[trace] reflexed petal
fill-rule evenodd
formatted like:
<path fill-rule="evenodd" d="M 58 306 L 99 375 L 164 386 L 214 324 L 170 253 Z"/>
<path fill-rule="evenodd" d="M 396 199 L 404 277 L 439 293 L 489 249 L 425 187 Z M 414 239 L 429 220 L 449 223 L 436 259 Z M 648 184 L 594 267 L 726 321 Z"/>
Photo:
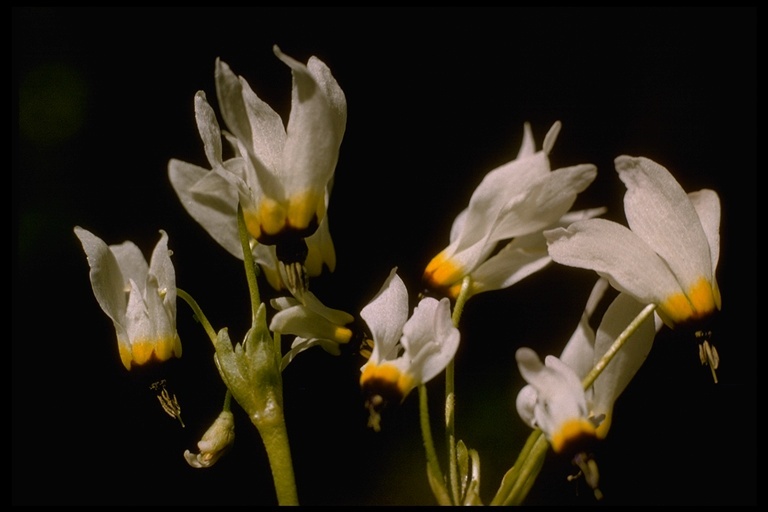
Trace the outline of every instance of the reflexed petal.
<path fill-rule="evenodd" d="M 534 413 L 538 394 L 535 388 L 530 385 L 526 385 L 521 389 L 516 398 L 516 408 L 518 413 L 523 421 L 532 428 L 538 428 L 535 419 Z"/>
<path fill-rule="evenodd" d="M 286 138 L 286 131 L 281 117 L 266 103 L 259 98 L 244 79 L 240 78 L 242 93 L 252 135 L 248 138 L 243 137 L 241 141 L 247 141 L 252 143 L 248 146 L 249 154 L 258 162 L 256 170 L 257 174 L 262 175 L 260 167 L 272 174 L 280 167 L 283 149 Z M 271 187 L 265 181 L 264 186 Z M 269 192 L 273 191 L 270 187 Z"/>
<path fill-rule="evenodd" d="M 169 177 L 172 185 L 185 209 L 209 234 L 218 243 L 234 256 L 242 260 L 243 256 L 237 228 L 237 215 L 238 193 L 234 186 L 218 174 L 186 162 L 173 159 L 169 163 Z"/>
<path fill-rule="evenodd" d="M 629 229 L 617 223 L 602 219 L 589 219 L 571 224 L 567 229 L 559 228 L 543 232 L 548 242 L 550 256 L 560 264 L 594 270 L 600 275 L 609 279 L 612 285 L 619 290 L 630 294 L 643 303 L 661 303 L 668 297 L 681 292 L 680 286 L 665 263 L 654 251 Z"/>
<path fill-rule="evenodd" d="M 285 139 L 285 130 L 279 115 L 268 105 L 259 99 L 245 80 L 237 77 L 225 62 L 216 58 L 216 91 L 219 101 L 219 108 L 226 124 L 229 129 L 240 141 L 250 143 L 243 146 L 246 152 L 242 156 L 250 155 L 263 169 L 276 169 L 282 157 L 282 150 Z"/>
<path fill-rule="evenodd" d="M 599 426 L 597 432 L 599 437 L 604 438 L 610 427 L 612 409 L 615 401 L 642 365 L 651 349 L 657 331 L 653 316 L 649 316 L 638 328 L 617 353 L 594 382 L 593 414 L 597 416 L 605 414 L 606 418 Z M 606 311 L 596 334 L 594 357 L 595 364 L 602 357 L 618 337 L 637 316 L 645 306 L 626 294 L 619 294 Z"/>
<path fill-rule="evenodd" d="M 131 280 L 129 296 L 126 314 L 126 327 L 130 344 L 130 353 L 133 362 L 140 365 L 147 363 L 151 358 L 154 351 L 154 343 L 153 330 L 146 304 L 144 300 L 142 291 L 135 281 Z"/>
<path fill-rule="evenodd" d="M 332 273 L 335 269 L 336 263 L 336 256 L 335 249 L 329 228 L 328 219 L 326 215 L 320 223 L 317 230 L 310 236 L 305 239 L 308 249 L 308 254 L 304 264 L 308 274 L 311 276 L 318 276 L 322 274 L 324 264 Z"/>
<path fill-rule="evenodd" d="M 572 206 L 578 194 L 587 188 L 596 177 L 596 167 L 590 164 L 584 164 L 553 171 L 538 183 L 533 184 L 525 194 L 520 194 L 504 207 L 494 228 L 493 240 L 499 240 L 524 235 L 547 228 L 560 219 Z"/>
<path fill-rule="evenodd" d="M 703 189 L 699 191 L 689 193 L 688 195 L 698 215 L 705 233 L 710 249 L 711 262 L 713 271 L 717 268 L 719 258 L 720 242 L 720 236 L 719 232 L 721 217 L 721 208 L 719 196 L 715 191 L 708 189 Z"/>
<path fill-rule="evenodd" d="M 397 267 L 393 268 L 383 286 L 374 298 L 361 311 L 360 316 L 366 323 L 374 341 L 374 347 L 370 360 L 377 364 L 389 355 L 400 339 L 404 325 L 408 318 L 408 294 L 404 283 L 396 273 Z"/>
<path fill-rule="evenodd" d="M 135 281 L 143 288 L 143 284 L 146 280 L 149 272 L 149 267 L 141 250 L 132 241 L 127 241 L 120 244 L 110 245 L 109 248 L 114 255 L 120 268 L 124 280 L 122 289 L 127 292 L 129 288 L 128 283 L 131 279 Z"/>
<path fill-rule="evenodd" d="M 533 155 L 535 152 L 535 142 L 533 137 L 531 128 L 530 123 L 526 122 L 524 124 L 524 130 L 522 142 L 516 159 L 521 159 Z"/>
<path fill-rule="evenodd" d="M 595 333 L 590 323 L 591 319 L 609 286 L 607 279 L 601 278 L 595 283 L 577 327 L 561 353 L 560 359 L 575 371 L 578 377 L 582 380 L 592 369 L 595 362 Z"/>
<path fill-rule="evenodd" d="M 624 200 L 625 213 L 630 229 L 647 243 L 651 249 L 664 259 L 682 286 L 683 291 L 687 292 L 702 278 L 712 282 L 712 267 L 708 241 L 699 216 L 689 198 L 675 179 L 666 168 L 646 158 L 638 157 L 620 156 L 615 159 L 615 165 L 621 179 L 627 188 Z"/>
<path fill-rule="evenodd" d="M 541 151 L 522 160 L 514 160 L 488 173 L 474 192 L 470 200 L 462 231 L 458 238 L 460 242 L 458 249 L 463 250 L 475 244 L 487 236 L 496 226 L 502 211 L 510 204 L 521 201 L 527 194 L 530 188 L 548 175 L 550 169 L 547 157 Z"/>
<path fill-rule="evenodd" d="M 451 316 L 449 299 L 445 298 L 438 301 L 432 298 L 424 298 L 415 309 L 411 319 L 404 325 L 402 342 L 406 350 L 405 355 L 412 357 L 409 371 L 414 377 L 417 382 L 426 383 L 443 371 L 454 357 L 458 348 L 460 340 L 460 333 L 453 325 Z"/>
<path fill-rule="evenodd" d="M 293 81 L 292 104 L 286 131 L 287 135 L 282 158 L 282 167 L 277 171 L 288 195 L 313 190 L 323 191 L 334 172 L 343 133 L 339 133 L 338 103 L 332 104 L 325 95 L 328 86 L 321 88 L 307 66 L 284 54 L 275 45 L 273 49 L 276 56 L 292 69 Z M 317 67 L 321 64 L 318 60 Z M 341 94 L 341 89 L 336 90 Z"/>
<path fill-rule="evenodd" d="M 150 260 L 149 273 L 157 279 L 157 284 L 162 297 L 162 301 L 165 307 L 171 315 L 171 319 L 175 321 L 176 315 L 176 290 L 175 269 L 170 258 L 171 252 L 167 247 L 168 239 L 168 235 L 164 230 L 160 230 L 161 237 L 152 253 Z"/>
<path fill-rule="evenodd" d="M 548 265 L 551 261 L 547 249 L 546 242 L 541 232 L 529 235 L 516 237 L 495 255 L 488 259 L 472 272 L 472 294 L 476 293 L 507 288 Z"/>
<path fill-rule="evenodd" d="M 304 295 L 304 305 L 312 311 L 328 321 L 336 325 L 345 325 L 354 321 L 354 317 L 344 311 L 327 307 L 311 292 L 306 292 Z"/>
<path fill-rule="evenodd" d="M 207 101 L 204 91 L 198 91 L 195 96 L 194 102 L 195 108 L 195 115 L 198 128 L 204 147 L 205 153 L 209 163 L 213 169 L 214 168 L 223 164 L 221 132 L 214 111 Z"/>
<path fill-rule="evenodd" d="M 587 412 L 585 395 L 579 379 L 572 369 L 553 356 L 546 356 L 546 364 L 542 364 L 537 354 L 529 348 L 523 347 L 516 351 L 516 358 L 521 375 L 537 391 L 537 401 L 534 415 L 537 426 L 550 438 L 565 422 L 573 419 L 586 418 Z"/>
<path fill-rule="evenodd" d="M 326 64 L 316 57 L 312 56 L 309 60 L 307 66 L 308 70 L 315 79 L 329 103 L 332 118 L 335 129 L 334 131 L 340 144 L 346 127 L 347 113 L 347 108 L 346 97 Z"/>
<path fill-rule="evenodd" d="M 101 308 L 114 323 L 117 330 L 118 338 L 126 342 L 128 337 L 125 328 L 125 313 L 127 305 L 126 283 L 115 256 L 105 242 L 87 230 L 77 226 L 73 229 L 81 243 L 87 258 L 90 269 L 90 279 L 94 295 Z"/>
<path fill-rule="evenodd" d="M 338 356 L 341 352 L 338 344 L 330 341 L 316 338 L 308 339 L 297 336 L 292 344 L 291 348 L 283 357 L 281 363 L 281 371 L 285 369 L 290 362 L 300 353 L 314 346 L 321 346 L 324 350 L 332 355 Z"/>

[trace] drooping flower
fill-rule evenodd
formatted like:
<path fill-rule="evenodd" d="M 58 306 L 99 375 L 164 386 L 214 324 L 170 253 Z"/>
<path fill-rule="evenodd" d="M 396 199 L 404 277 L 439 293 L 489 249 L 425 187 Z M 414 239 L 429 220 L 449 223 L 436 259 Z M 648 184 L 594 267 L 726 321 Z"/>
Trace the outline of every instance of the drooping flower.
<path fill-rule="evenodd" d="M 271 305 L 277 310 L 270 323 L 270 330 L 278 333 L 295 335 L 290 351 L 282 357 L 282 370 L 300 353 L 313 346 L 319 345 L 327 352 L 333 355 L 340 355 L 342 345 L 348 344 L 353 338 L 355 332 L 351 326 L 355 317 L 343 311 L 327 307 L 311 292 L 307 291 L 302 296 L 302 301 L 292 297 L 281 297 L 270 300 Z"/>
<path fill-rule="evenodd" d="M 200 453 L 194 453 L 185 449 L 184 458 L 191 467 L 198 468 L 207 468 L 213 466 L 233 445 L 235 438 L 235 429 L 234 418 L 232 412 L 228 410 L 223 410 L 219 415 L 211 426 L 206 431 L 197 445 Z"/>
<path fill-rule="evenodd" d="M 430 297 L 422 298 L 409 318 L 408 292 L 395 267 L 378 293 L 362 310 L 360 315 L 367 325 L 373 340 L 373 348 L 370 358 L 361 368 L 360 384 L 368 399 L 367 405 L 371 414 L 369 424 L 378 431 L 379 412 L 386 403 L 393 402 L 399 403 L 416 387 L 431 380 L 446 368 L 458 349 L 460 334 L 452 323 L 449 299 L 444 298 L 439 301 Z"/>
<path fill-rule="evenodd" d="M 605 219 L 592 219 L 576 222 L 567 227 L 545 232 L 550 254 L 554 261 L 565 265 L 590 269 L 607 278 L 613 287 L 630 295 L 643 304 L 656 304 L 661 318 L 671 327 L 705 318 L 721 308 L 721 298 L 715 275 L 719 254 L 720 201 L 716 192 L 706 189 L 687 194 L 667 169 L 647 158 L 621 156 L 615 159 L 616 170 L 627 188 L 624 198 L 625 214 L 630 228 Z"/>
<path fill-rule="evenodd" d="M 693 328 L 699 337 L 701 362 L 710 366 L 714 380 L 719 358 L 716 351 L 710 344 L 708 333 L 700 328 L 721 306 L 721 297 L 715 274 L 719 257 L 720 200 L 716 191 L 705 189 L 687 194 L 667 169 L 652 160 L 642 157 L 619 156 L 615 160 L 616 171 L 627 189 L 624 199 L 625 214 L 629 227 L 604 219 L 592 219 L 576 222 L 567 227 L 545 232 L 550 254 L 554 261 L 565 265 L 589 269 L 608 279 L 614 288 L 630 295 L 643 304 L 655 304 L 659 315 L 667 326 Z"/>
<path fill-rule="evenodd" d="M 603 439 L 611 427 L 613 405 L 647 357 L 660 324 L 652 316 L 643 321 L 588 389 L 584 390 L 582 381 L 608 350 L 617 338 L 638 315 L 645 306 L 626 294 L 620 293 L 606 310 L 596 333 L 590 326 L 590 320 L 607 285 L 605 280 L 600 280 L 595 287 L 579 324 L 559 357 L 547 356 L 543 365 L 536 352 L 526 346 L 517 350 L 516 357 L 521 374 L 528 383 L 519 393 L 516 403 L 518 412 L 523 420 L 533 428 L 540 428 L 550 442 L 555 452 L 574 453 L 592 438 Z"/>
<path fill-rule="evenodd" d="M 524 278 L 541 269 L 551 262 L 542 230 L 559 225 L 565 225 L 577 219 L 591 218 L 604 212 L 602 208 L 566 214 L 578 195 L 596 178 L 596 167 L 588 163 L 551 171 L 548 158 L 561 127 L 558 120 L 547 133 L 541 150 L 536 151 L 530 125 L 525 123 L 523 141 L 516 159 L 489 172 L 472 194 L 468 207 L 457 216 L 451 229 L 449 245 L 431 260 L 424 271 L 424 282 L 428 289 L 441 291 L 453 298 L 457 298 L 464 276 L 472 276 L 472 294 L 509 287 Z"/>
<path fill-rule="evenodd" d="M 203 91 L 195 95 L 196 120 L 211 170 L 174 159 L 169 162 L 169 178 L 183 205 L 214 239 L 235 256 L 243 259 L 236 217 L 238 203 L 242 205 L 245 223 L 251 236 L 267 249 L 256 250 L 257 261 L 269 270 L 267 276 L 274 288 L 285 288 L 284 278 L 276 261 L 289 266 L 296 263 L 304 267 L 309 275 L 318 275 L 325 264 L 332 271 L 335 266 L 335 254 L 326 216 L 332 181 L 346 124 L 346 100 L 343 92 L 325 64 L 313 55 L 305 65 L 284 54 L 275 46 L 275 55 L 292 69 L 293 83 L 291 112 L 286 127 L 278 114 L 257 96 L 244 79 L 235 75 L 225 63 L 217 59 L 215 72 L 218 101 L 224 121 L 229 131 L 223 133 L 235 156 L 224 161 L 221 129 Z"/>
<path fill-rule="evenodd" d="M 86 254 L 90 270 L 90 278 L 94 294 L 100 306 L 113 322 L 116 332 L 120 358 L 126 369 L 130 370 L 133 364 L 142 365 L 152 360 L 165 361 L 173 357 L 181 357 L 182 347 L 176 328 L 176 293 L 175 272 L 167 245 L 168 237 L 165 231 L 160 231 L 161 237 L 155 248 L 148 264 L 141 251 L 134 243 L 127 241 L 121 244 L 108 246 L 105 242 L 87 230 L 77 226 L 74 230 Z"/>

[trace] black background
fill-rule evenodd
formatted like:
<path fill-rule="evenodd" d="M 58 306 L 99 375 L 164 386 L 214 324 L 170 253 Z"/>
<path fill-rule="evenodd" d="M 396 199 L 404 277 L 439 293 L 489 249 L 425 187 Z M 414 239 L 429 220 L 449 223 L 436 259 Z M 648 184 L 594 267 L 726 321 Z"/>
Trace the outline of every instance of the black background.
<path fill-rule="evenodd" d="M 668 167 L 686 189 L 715 188 L 722 200 L 720 283 L 724 303 L 712 336 L 722 358 L 717 386 L 698 361 L 695 341 L 664 328 L 648 360 L 617 403 L 613 429 L 597 451 L 606 505 L 756 505 L 756 166 L 756 8 L 433 8 L 13 8 L 13 169 L 12 502 L 19 505 L 275 504 L 264 448 L 244 413 L 236 406 L 237 439 L 233 451 L 210 470 L 191 469 L 182 458 L 219 412 L 224 389 L 212 363 L 210 342 L 181 301 L 178 323 L 185 355 L 156 371 L 124 371 L 117 354 L 114 330 L 91 294 L 86 258 L 71 228 L 79 224 L 112 244 L 133 239 L 148 255 L 163 228 L 168 232 L 179 285 L 196 298 L 216 329 L 226 326 L 239 342 L 248 326 L 249 310 L 242 264 L 219 247 L 183 210 L 166 177 L 170 157 L 207 166 L 194 120 L 193 95 L 201 89 L 215 99 L 213 71 L 217 55 L 248 80 L 255 92 L 286 118 L 290 107 L 290 71 L 272 53 L 273 43 L 301 62 L 314 54 L 327 63 L 345 92 L 350 110 L 328 215 L 338 257 L 337 272 L 312 281 L 312 289 L 327 305 L 357 313 L 396 265 L 415 299 L 423 266 L 447 243 L 450 224 L 484 174 L 517 155 L 524 121 L 531 121 L 538 147 L 554 120 L 564 125 L 551 156 L 553 168 L 591 161 L 598 167 L 598 179 L 577 201 L 576 207 L 609 206 L 607 217 L 623 222 L 623 187 L 612 167 L 618 154 L 645 155 Z M 285 408 L 302 505 L 434 504 L 426 479 L 415 392 L 402 406 L 385 411 L 382 433 L 369 431 L 357 383 L 359 360 L 306 351 L 284 372 Z M 481 496 L 488 503 L 528 434 L 513 406 L 522 383 L 513 359 L 520 345 L 557 355 L 576 323 L 595 276 L 589 271 L 551 266 L 511 288 L 474 297 L 464 312 L 456 366 L 457 434 L 482 457 Z M 566 481 L 570 464 L 550 457 L 528 499 L 531 504 L 593 504 L 583 485 Z M 162 376 L 179 399 L 186 428 L 164 414 L 147 384 Z M 429 383 L 435 436 L 441 448 L 442 378 Z"/>

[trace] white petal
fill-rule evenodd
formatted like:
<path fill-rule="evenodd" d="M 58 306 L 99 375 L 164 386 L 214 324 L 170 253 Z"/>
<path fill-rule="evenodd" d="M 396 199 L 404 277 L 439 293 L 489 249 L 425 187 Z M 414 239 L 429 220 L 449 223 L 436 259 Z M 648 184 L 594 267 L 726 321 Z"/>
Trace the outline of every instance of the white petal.
<path fill-rule="evenodd" d="M 542 152 L 538 152 L 533 155 L 524 159 L 511 161 L 493 170 L 486 175 L 471 197 L 462 232 L 458 238 L 461 242 L 458 250 L 464 250 L 484 238 L 495 228 L 502 211 L 508 205 L 522 200 L 528 193 L 531 187 L 538 183 L 550 173 L 549 164 L 546 156 Z"/>
<path fill-rule="evenodd" d="M 682 286 L 683 290 L 687 291 L 703 277 L 708 281 L 712 281 L 712 267 L 708 241 L 699 216 L 686 193 L 666 168 L 646 158 L 638 157 L 620 156 L 615 159 L 615 165 L 621 179 L 627 188 L 624 200 L 625 213 L 630 229 L 646 242 L 651 248 L 665 260 Z"/>
<path fill-rule="evenodd" d="M 642 365 L 651 349 L 656 332 L 655 322 L 652 315 L 644 321 L 616 354 L 593 384 L 594 388 L 593 406 L 595 415 L 605 414 L 606 418 L 599 428 L 598 433 L 601 437 L 605 436 L 610 426 L 612 409 L 615 401 Z M 626 294 L 619 294 L 606 311 L 596 334 L 594 357 L 596 362 L 601 358 L 619 336 L 642 310 L 645 306 Z"/>
<path fill-rule="evenodd" d="M 446 297 L 438 301 L 433 298 L 424 298 L 419 303 L 410 319 L 406 323 L 403 329 L 402 343 L 405 348 L 404 356 L 410 358 L 409 372 L 419 383 L 426 383 L 443 371 L 453 358 L 459 346 L 460 332 L 453 326 L 450 309 L 450 302 Z"/>
<path fill-rule="evenodd" d="M 399 341 L 405 323 L 408 318 L 408 295 L 406 287 L 400 277 L 396 274 L 397 268 L 393 268 L 383 286 L 374 298 L 361 311 L 360 316 L 366 322 L 374 342 L 374 346 L 370 360 L 377 364 L 389 356 Z"/>
<path fill-rule="evenodd" d="M 534 414 L 536 402 L 538 394 L 534 387 L 530 385 L 526 385 L 521 389 L 516 398 L 516 408 L 518 413 L 523 421 L 532 428 L 536 428 L 539 426 L 536 423 Z"/>
<path fill-rule="evenodd" d="M 237 216 L 238 193 L 235 187 L 219 175 L 203 168 L 181 161 L 173 159 L 169 161 L 169 179 L 182 204 L 187 211 L 213 238 L 217 242 L 231 254 L 239 259 L 243 260 L 242 249 L 237 228 Z"/>
<path fill-rule="evenodd" d="M 496 254 L 484 262 L 475 270 L 471 272 L 472 277 L 473 293 L 477 293 L 506 288 L 547 266 L 551 261 L 547 249 L 546 242 L 541 232 L 530 235 L 516 237 Z"/>
<path fill-rule="evenodd" d="M 202 90 L 196 93 L 194 101 L 196 123 L 203 143 L 206 156 L 212 168 L 222 165 L 223 160 L 222 153 L 222 147 L 221 132 L 214 111 L 207 101 L 205 93 Z"/>
<path fill-rule="evenodd" d="M 334 132 L 337 136 L 340 144 L 346 127 L 347 113 L 347 108 L 346 97 L 326 64 L 315 56 L 311 56 L 308 62 L 307 67 L 328 100 L 335 128 Z"/>
<path fill-rule="evenodd" d="M 242 141 L 251 143 L 248 147 L 249 153 L 257 160 L 256 172 L 260 174 L 261 167 L 273 174 L 279 169 L 286 138 L 286 132 L 282 119 L 270 106 L 259 98 L 244 79 L 240 78 L 243 99 L 251 131 L 251 137 Z M 269 185 L 265 181 L 263 185 Z"/>
<path fill-rule="evenodd" d="M 341 326 L 351 323 L 354 319 L 353 316 L 341 310 L 330 308 L 326 306 L 311 292 L 306 292 L 304 295 L 304 303 L 307 308 L 319 315 L 333 324 Z"/>
<path fill-rule="evenodd" d="M 171 317 L 175 322 L 176 308 L 176 290 L 175 269 L 170 258 L 171 252 L 168 248 L 168 235 L 164 230 L 160 230 L 161 237 L 154 249 L 150 259 L 149 274 L 155 277 L 157 280 L 158 287 L 163 296 L 163 302 L 166 308 L 172 316 Z"/>
<path fill-rule="evenodd" d="M 336 165 L 343 132 L 339 134 L 339 122 L 337 104 L 332 104 L 325 94 L 327 87 L 321 87 L 305 65 L 284 54 L 275 45 L 274 54 L 292 69 L 293 86 L 291 110 L 286 131 L 287 135 L 283 152 L 282 167 L 279 171 L 279 175 L 288 196 L 310 190 L 323 191 L 333 174 Z"/>
<path fill-rule="evenodd" d="M 150 321 L 149 314 L 144 298 L 143 291 L 134 280 L 130 280 L 129 284 L 130 288 L 127 308 L 126 313 L 126 328 L 131 345 L 138 341 L 147 342 L 153 339 L 153 329 Z"/>
<path fill-rule="evenodd" d="M 336 263 L 336 256 L 334 244 L 329 230 L 328 216 L 324 216 L 319 225 L 317 230 L 310 236 L 305 239 L 308 250 L 308 254 L 305 263 L 305 268 L 310 276 L 318 276 L 322 274 L 323 268 L 325 265 L 332 273 L 335 269 Z"/>
<path fill-rule="evenodd" d="M 114 255 L 120 268 L 124 280 L 123 287 L 124 292 L 128 290 L 128 283 L 132 278 L 140 287 L 142 291 L 149 272 L 149 267 L 141 250 L 132 241 L 126 241 L 120 244 L 110 245 L 110 249 Z"/>
<path fill-rule="evenodd" d="M 215 73 L 216 87 L 220 110 L 227 127 L 244 145 L 244 156 L 249 155 L 259 171 L 268 170 L 275 172 L 281 158 L 280 154 L 284 145 L 285 134 L 281 119 L 269 106 L 258 98 L 245 81 L 234 74 L 226 63 L 217 58 Z"/>
<path fill-rule="evenodd" d="M 717 267 L 719 258 L 720 242 L 720 236 L 719 232 L 721 217 L 721 209 L 719 196 L 715 191 L 708 189 L 703 189 L 699 191 L 689 193 L 688 195 L 699 217 L 710 247 L 710 253 L 713 272 Z"/>
<path fill-rule="evenodd" d="M 595 332 L 590 323 L 596 308 L 603 298 L 609 286 L 607 279 L 600 278 L 593 287 L 577 327 L 562 352 L 560 358 L 563 362 L 573 369 L 580 379 L 584 379 L 594 366 L 595 360 Z"/>
<path fill-rule="evenodd" d="M 642 240 L 626 227 L 614 222 L 599 218 L 575 222 L 566 229 L 560 228 L 543 232 L 548 241 L 549 253 L 555 262 L 565 265 L 595 270 L 600 275 L 609 279 L 612 285 L 620 291 L 628 293 L 644 304 L 659 303 L 675 293 L 681 293 L 681 287 L 663 260 Z"/>
<path fill-rule="evenodd" d="M 576 166 L 555 170 L 540 180 L 531 184 L 528 190 L 515 196 L 513 200 L 505 205 L 494 228 L 492 240 L 501 240 L 535 232 L 550 226 L 561 218 L 572 206 L 578 194 L 587 188 L 596 177 L 596 167 L 590 164 L 582 164 Z"/>
<path fill-rule="evenodd" d="M 520 372 L 524 379 L 537 390 L 537 402 L 534 415 L 536 423 L 549 438 L 567 420 L 586 417 L 586 399 L 579 379 L 572 369 L 553 356 L 547 356 L 546 365 L 542 364 L 537 354 L 529 348 L 523 347 L 516 351 L 516 358 Z"/>
<path fill-rule="evenodd" d="M 521 159 L 533 155 L 535 152 L 535 144 L 531 128 L 530 123 L 526 122 L 524 124 L 524 130 L 522 142 L 516 159 Z"/>
<path fill-rule="evenodd" d="M 548 155 L 551 151 L 554 145 L 558 135 L 561 129 L 562 125 L 560 121 L 556 121 L 550 129 L 546 135 L 543 144 L 543 152 Z"/>
<path fill-rule="evenodd" d="M 95 298 L 102 309 L 113 321 L 118 331 L 118 337 L 127 340 L 127 333 L 125 329 L 125 313 L 127 306 L 126 282 L 114 255 L 105 242 L 87 230 L 78 226 L 73 229 L 82 244 L 90 269 L 89 275 Z"/>

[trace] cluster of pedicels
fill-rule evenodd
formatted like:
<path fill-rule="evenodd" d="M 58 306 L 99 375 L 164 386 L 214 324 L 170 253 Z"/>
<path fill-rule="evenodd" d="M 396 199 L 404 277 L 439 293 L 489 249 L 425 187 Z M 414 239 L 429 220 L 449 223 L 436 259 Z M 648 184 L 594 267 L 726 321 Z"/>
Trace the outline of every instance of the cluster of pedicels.
<path fill-rule="evenodd" d="M 290 68 L 293 80 L 291 109 L 287 123 L 220 59 L 215 62 L 216 95 L 226 130 L 221 127 L 204 91 L 194 97 L 195 118 L 210 169 L 175 159 L 168 163 L 169 179 L 184 208 L 212 238 L 236 258 L 245 258 L 238 220 L 242 219 L 249 236 L 247 248 L 271 288 L 286 295 L 271 299 L 270 331 L 294 337 L 290 348 L 281 355 L 280 371 L 302 352 L 316 345 L 337 356 L 350 341 L 364 339 L 370 355 L 361 368 L 360 381 L 370 413 L 370 426 L 378 430 L 382 406 L 403 401 L 413 389 L 439 375 L 454 358 L 461 339 L 452 311 L 461 292 L 465 299 L 482 292 L 507 288 L 553 262 L 593 270 L 600 276 L 581 321 L 559 357 L 547 355 L 543 363 L 532 348 L 520 348 L 516 355 L 518 368 L 527 383 L 515 402 L 522 420 L 543 432 L 555 452 L 583 455 L 589 440 L 606 437 L 614 402 L 643 363 L 658 329 L 701 322 L 721 307 L 715 275 L 719 249 L 720 198 L 712 189 L 686 194 L 666 168 L 644 157 L 619 156 L 614 165 L 626 188 L 624 207 L 629 227 L 599 218 L 606 208 L 570 211 L 577 197 L 597 177 L 595 165 L 582 164 L 551 170 L 549 158 L 562 125 L 554 122 L 538 151 L 529 124 L 524 124 L 522 143 L 516 158 L 487 173 L 452 226 L 448 245 L 426 264 L 422 283 L 432 296 L 422 296 L 411 312 L 406 285 L 393 268 L 378 292 L 358 313 L 365 326 L 360 333 L 354 315 L 325 306 L 310 290 L 309 278 L 335 269 L 336 257 L 326 212 L 347 118 L 346 97 L 327 66 L 313 55 L 305 65 L 274 47 L 275 56 Z M 74 228 L 87 256 L 94 295 L 115 326 L 120 357 L 125 368 L 181 356 L 181 343 L 176 328 L 176 282 L 167 235 L 164 230 L 148 264 L 133 242 L 109 246 L 89 230 Z M 198 443 L 199 453 L 184 453 L 193 467 L 210 467 L 231 446 L 235 436 L 232 413 L 224 410 Z M 656 309 L 633 330 L 632 338 L 598 377 L 585 380 L 624 329 L 650 304 Z M 609 285 L 620 293 L 603 314 L 596 332 L 590 327 L 596 307 Z M 705 332 L 700 355 L 716 374 L 717 355 Z M 575 457 L 594 489 L 598 480 L 593 460 Z"/>

